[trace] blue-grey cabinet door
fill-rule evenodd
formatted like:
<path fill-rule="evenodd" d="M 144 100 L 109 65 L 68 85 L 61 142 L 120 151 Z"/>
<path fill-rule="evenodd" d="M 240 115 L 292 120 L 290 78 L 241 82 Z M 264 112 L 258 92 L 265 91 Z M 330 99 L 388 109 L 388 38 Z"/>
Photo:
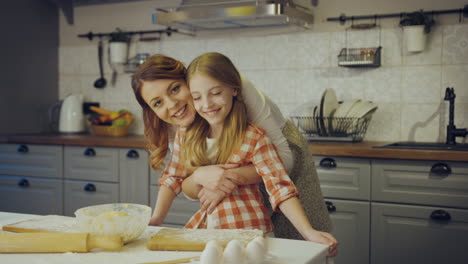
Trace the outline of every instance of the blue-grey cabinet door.
<path fill-rule="evenodd" d="M 59 178 L 63 177 L 63 146 L 49 145 L 23 144 L 0 144 L 0 175 L 13 175 L 31 177 Z"/>
<path fill-rule="evenodd" d="M 371 263 L 386 264 L 392 264 L 397 263 L 401 264 L 454 263 L 468 263 L 468 210 L 461 209 L 421 206 L 376 203 L 372 203 L 371 208 L 372 213 L 371 220 Z"/>
<path fill-rule="evenodd" d="M 70 216 L 74 216 L 74 212 L 78 209 L 84 207 L 94 205 L 113 203 L 119 203 L 119 187 L 118 183 L 107 183 L 103 182 L 87 181 L 65 180 L 64 183 L 65 198 L 64 199 L 65 215 Z"/>
<path fill-rule="evenodd" d="M 43 215 L 48 214 L 63 214 L 63 181 L 60 179 L 49 179 L 33 177 L 23 177 L 2 175 L 0 178 L 0 211 L 14 212 L 18 213 L 39 214 Z"/>
<path fill-rule="evenodd" d="M 332 233 L 339 242 L 339 253 L 336 259 L 336 263 L 357 264 L 369 264 L 369 236 L 370 214 L 370 202 L 343 200 L 328 199 L 326 199 L 327 206 L 333 225 Z"/>
<path fill-rule="evenodd" d="M 149 187 L 150 185 L 149 174 L 148 153 L 142 149 L 119 149 L 119 174 L 120 202 L 149 205 Z"/>

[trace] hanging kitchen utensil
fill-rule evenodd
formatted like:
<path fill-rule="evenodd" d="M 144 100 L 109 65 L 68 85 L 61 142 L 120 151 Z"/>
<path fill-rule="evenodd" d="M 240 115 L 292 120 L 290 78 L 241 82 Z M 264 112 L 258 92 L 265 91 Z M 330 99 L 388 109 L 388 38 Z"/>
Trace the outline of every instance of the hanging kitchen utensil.
<path fill-rule="evenodd" d="M 111 84 L 114 88 L 117 80 L 117 77 L 118 73 L 116 67 L 112 61 L 111 56 L 111 43 L 113 42 L 109 42 L 108 55 L 108 62 L 110 67 L 112 71 L 111 80 Z"/>
<path fill-rule="evenodd" d="M 103 44 L 102 40 L 99 40 L 98 47 L 98 58 L 100 74 L 100 78 L 97 79 L 94 84 L 94 87 L 100 89 L 105 87 L 107 82 L 105 78 L 104 79 L 103 68 L 102 58 L 103 56 Z"/>

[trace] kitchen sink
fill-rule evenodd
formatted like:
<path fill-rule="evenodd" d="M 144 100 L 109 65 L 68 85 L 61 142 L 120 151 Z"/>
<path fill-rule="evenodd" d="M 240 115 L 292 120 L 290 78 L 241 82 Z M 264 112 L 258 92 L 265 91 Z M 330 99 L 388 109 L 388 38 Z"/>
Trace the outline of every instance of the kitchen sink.
<path fill-rule="evenodd" d="M 412 149 L 433 150 L 440 150 L 461 151 L 468 151 L 468 144 L 450 144 L 440 143 L 418 142 L 395 142 L 397 143 L 393 143 L 385 145 L 379 146 L 375 146 L 375 148 L 381 148 L 402 149 Z"/>

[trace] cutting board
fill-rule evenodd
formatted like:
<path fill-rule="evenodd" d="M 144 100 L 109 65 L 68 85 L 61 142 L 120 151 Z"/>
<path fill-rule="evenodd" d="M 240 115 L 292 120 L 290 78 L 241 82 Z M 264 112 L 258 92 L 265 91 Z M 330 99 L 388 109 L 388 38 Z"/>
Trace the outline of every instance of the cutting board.
<path fill-rule="evenodd" d="M 80 231 L 77 225 L 75 217 L 69 217 L 58 215 L 44 215 L 46 216 L 41 216 L 31 219 L 19 222 L 8 224 L 3 226 L 2 229 L 4 231 L 25 233 L 44 232 L 52 232 L 75 233 L 79 233 Z"/>
<path fill-rule="evenodd" d="M 259 230 L 225 229 L 178 229 L 166 228 L 161 230 L 153 236 L 150 239 L 147 244 L 147 248 L 151 250 L 168 251 L 203 251 L 206 244 L 211 240 L 217 240 L 224 248 L 229 241 L 236 239 L 245 245 L 256 237 L 263 236 L 263 231 Z"/>

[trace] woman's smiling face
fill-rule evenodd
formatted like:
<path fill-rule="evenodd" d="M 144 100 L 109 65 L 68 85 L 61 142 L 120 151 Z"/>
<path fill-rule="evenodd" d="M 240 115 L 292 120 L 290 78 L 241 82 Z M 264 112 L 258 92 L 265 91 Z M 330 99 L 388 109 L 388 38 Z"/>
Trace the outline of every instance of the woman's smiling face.
<path fill-rule="evenodd" d="M 143 81 L 141 92 L 142 97 L 148 105 L 160 119 L 168 123 L 183 127 L 189 126 L 193 121 L 195 117 L 195 111 L 192 98 L 189 90 L 184 80 L 159 79 L 152 81 Z"/>
<path fill-rule="evenodd" d="M 221 131 L 225 120 L 232 108 L 233 102 L 233 97 L 237 95 L 237 90 L 233 89 L 210 77 L 200 74 L 195 74 L 190 80 L 189 85 L 196 111 L 209 123 L 212 130 Z"/>

